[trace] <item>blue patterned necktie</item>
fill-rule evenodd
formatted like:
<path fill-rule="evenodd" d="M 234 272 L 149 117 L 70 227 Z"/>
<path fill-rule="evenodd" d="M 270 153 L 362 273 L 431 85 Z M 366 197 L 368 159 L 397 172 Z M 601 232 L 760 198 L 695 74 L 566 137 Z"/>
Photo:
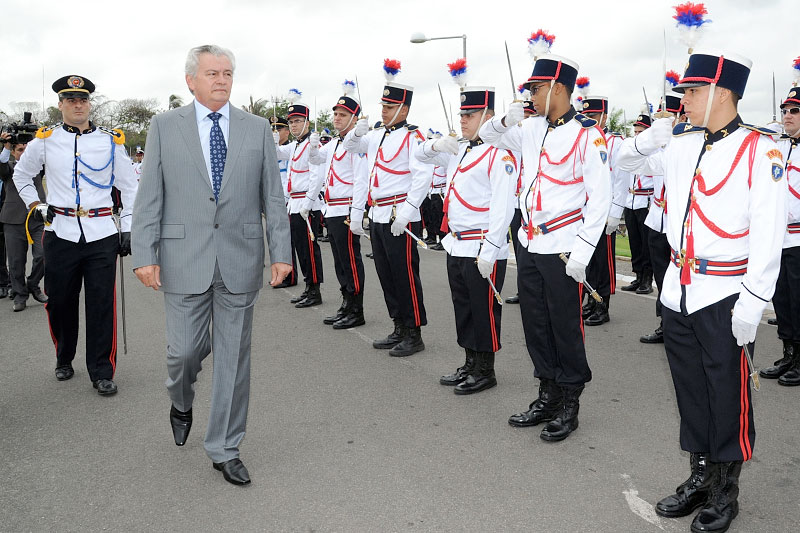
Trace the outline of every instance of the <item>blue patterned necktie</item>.
<path fill-rule="evenodd" d="M 219 121 L 222 115 L 216 112 L 212 112 L 207 116 L 214 122 L 210 131 L 210 162 L 213 193 L 216 202 L 218 202 L 227 151 L 225 140 L 220 126 Z"/>

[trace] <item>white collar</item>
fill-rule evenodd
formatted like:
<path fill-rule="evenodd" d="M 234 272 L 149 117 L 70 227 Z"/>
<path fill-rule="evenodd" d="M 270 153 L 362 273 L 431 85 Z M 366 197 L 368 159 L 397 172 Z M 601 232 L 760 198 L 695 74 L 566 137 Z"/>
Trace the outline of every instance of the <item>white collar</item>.
<path fill-rule="evenodd" d="M 207 117 L 212 111 L 208 108 L 195 99 L 194 103 L 196 114 L 196 118 L 198 123 Z M 220 108 L 217 112 L 230 121 L 230 107 L 229 102 L 226 102 L 222 108 Z"/>

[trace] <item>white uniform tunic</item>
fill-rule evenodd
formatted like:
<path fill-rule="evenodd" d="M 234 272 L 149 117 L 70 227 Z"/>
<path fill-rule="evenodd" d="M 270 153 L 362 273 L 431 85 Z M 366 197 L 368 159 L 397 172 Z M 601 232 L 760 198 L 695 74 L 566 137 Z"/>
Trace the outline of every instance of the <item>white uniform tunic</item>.
<path fill-rule="evenodd" d="M 299 213 L 312 180 L 312 172 L 316 172 L 316 168 L 309 164 L 309 141 L 307 132 L 299 141 L 294 141 L 288 144 L 276 146 L 276 150 L 278 159 L 288 161 L 286 192 L 289 196 L 288 211 L 290 215 Z"/>
<path fill-rule="evenodd" d="M 619 165 L 632 172 L 664 176 L 667 209 L 666 224 L 667 239 L 673 250 L 673 259 L 667 270 L 660 295 L 662 303 L 673 311 L 690 314 L 738 293 L 737 314 L 748 323 L 757 324 L 766 305 L 773 293 L 780 266 L 780 257 L 786 222 L 786 181 L 783 177 L 782 153 L 772 138 L 741 125 L 739 117 L 715 135 L 702 128 L 681 124 L 675 127 L 671 141 L 664 150 L 646 157 L 637 152 L 634 138 L 626 141 L 620 154 Z M 713 275 L 708 272 L 723 273 L 727 275 Z M 710 135 L 713 142 L 705 142 Z"/>
<path fill-rule="evenodd" d="M 441 243 L 449 255 L 461 257 L 481 257 L 490 262 L 508 258 L 509 250 L 507 239 L 508 229 L 514 210 L 514 196 L 519 164 L 518 159 L 509 150 L 501 150 L 484 143 L 460 143 L 458 155 L 435 152 L 432 147 L 436 140 L 429 140 L 422 144 L 417 156 L 423 162 L 436 164 L 446 170 L 446 182 L 444 211 L 450 230 Z"/>
<path fill-rule="evenodd" d="M 628 193 L 628 185 L 631 179 L 631 175 L 627 172 L 618 168 L 616 164 L 617 155 L 625 139 L 618 133 L 605 133 L 606 143 L 608 147 L 608 159 L 611 183 L 612 185 L 612 203 L 610 209 L 609 216 L 619 219 L 623 218 L 625 203 Z"/>
<path fill-rule="evenodd" d="M 433 167 L 431 183 L 431 187 L 428 194 L 429 198 L 433 195 L 442 195 L 443 197 L 448 181 L 448 177 L 447 168 L 443 166 L 437 165 Z"/>
<path fill-rule="evenodd" d="M 499 148 L 521 152 L 525 167 L 524 183 L 519 200 L 523 224 L 518 233 L 520 244 L 532 253 L 543 254 L 572 253 L 572 258 L 584 265 L 588 265 L 597 243 L 605 227 L 611 203 L 611 188 L 607 149 L 603 134 L 594 121 L 570 111 L 552 125 L 543 117 L 532 117 L 521 122 L 521 126 L 505 127 L 497 116 L 484 124 L 480 131 L 481 139 Z"/>
<path fill-rule="evenodd" d="M 30 142 L 16 166 L 13 179 L 22 199 L 29 209 L 32 203 L 40 201 L 32 179 L 45 167 L 47 186 L 47 204 L 56 207 L 87 211 L 94 209 L 112 207 L 111 186 L 116 186 L 120 191 L 124 207 L 120 214 L 121 231 L 130 233 L 132 209 L 139 184 L 120 134 L 93 126 L 82 132 L 70 126 L 59 125 L 38 131 L 36 138 Z M 56 215 L 51 225 L 46 227 L 46 231 L 54 231 L 59 238 L 77 243 L 83 234 L 86 242 L 94 242 L 118 232 L 112 216 L 93 217 Z"/>
<path fill-rule="evenodd" d="M 361 188 L 360 193 L 365 194 L 367 183 L 366 155 L 347 151 L 339 138 L 331 141 L 320 148 L 319 155 L 325 159 L 324 163 L 311 166 L 316 168 L 312 175 L 312 181 L 306 198 L 313 202 L 318 196 L 320 191 L 324 189 L 324 198 L 325 202 L 324 213 L 326 217 L 348 216 L 353 202 L 355 183 Z"/>
<path fill-rule="evenodd" d="M 638 174 L 629 174 L 628 188 L 625 203 L 625 208 L 633 210 L 644 209 L 648 208 L 651 199 L 653 195 L 654 187 L 654 178 L 652 175 Z"/>
<path fill-rule="evenodd" d="M 369 203 L 371 221 L 378 223 L 389 223 L 395 206 L 398 215 L 412 222 L 421 221 L 419 208 L 430 187 L 432 171 L 431 166 L 418 160 L 415 155 L 420 143 L 424 138 L 415 126 L 409 126 L 403 121 L 388 129 L 380 128 L 373 130 L 361 137 L 356 137 L 351 130 L 344 139 L 344 148 L 351 152 L 366 153 L 368 173 L 366 177 L 367 187 L 358 187 L 358 196 L 354 195 L 351 220 L 361 220 L 364 204 Z"/>
<path fill-rule="evenodd" d="M 785 158 L 785 174 L 788 186 L 787 205 L 788 218 L 786 232 L 784 237 L 783 248 L 788 248 L 800 246 L 800 139 L 783 136 L 779 142 L 779 148 L 782 152 Z"/>

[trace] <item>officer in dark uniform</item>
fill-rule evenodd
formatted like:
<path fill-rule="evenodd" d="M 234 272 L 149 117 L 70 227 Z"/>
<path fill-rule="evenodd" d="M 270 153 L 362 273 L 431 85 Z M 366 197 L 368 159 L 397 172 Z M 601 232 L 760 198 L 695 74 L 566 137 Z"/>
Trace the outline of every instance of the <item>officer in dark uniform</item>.
<path fill-rule="evenodd" d="M 60 78 L 52 84 L 52 89 L 58 94 L 63 123 L 39 130 L 16 166 L 13 178 L 20 196 L 29 209 L 36 207 L 35 213 L 46 221 L 47 225 L 43 239 L 45 262 L 45 291 L 49 299 L 46 306 L 51 334 L 56 348 L 56 379 L 65 381 L 74 375 L 72 363 L 76 353 L 79 321 L 79 295 L 83 284 L 85 304 L 87 369 L 94 387 L 100 395 L 116 394 L 117 387 L 113 380 L 116 367 L 116 257 L 130 253 L 131 212 L 137 189 L 137 180 L 125 148 L 123 131 L 98 127 L 89 121 L 89 97 L 96 87 L 85 77 L 72 75 Z M 112 186 L 118 186 L 124 206 L 120 213 L 121 234 L 112 217 L 112 200 L 110 192 Z M 47 164 L 47 205 L 41 204 L 33 179 Z"/>

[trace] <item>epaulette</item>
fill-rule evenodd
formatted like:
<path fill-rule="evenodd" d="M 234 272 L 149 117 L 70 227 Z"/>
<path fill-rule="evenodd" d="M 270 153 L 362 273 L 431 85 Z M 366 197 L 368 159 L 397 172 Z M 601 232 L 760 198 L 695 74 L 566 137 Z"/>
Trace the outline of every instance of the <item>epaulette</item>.
<path fill-rule="evenodd" d="M 623 136 L 621 133 L 615 132 L 609 132 L 605 135 L 612 137 L 616 137 L 623 138 Z"/>
<path fill-rule="evenodd" d="M 115 144 L 121 145 L 125 143 L 125 137 L 124 132 L 120 129 L 110 129 L 99 125 L 98 130 L 103 132 L 114 137 Z"/>
<path fill-rule="evenodd" d="M 582 114 L 579 113 L 574 116 L 575 120 L 579 122 L 584 129 L 592 128 L 598 124 L 596 120 L 589 118 Z"/>
<path fill-rule="evenodd" d="M 63 124 L 60 122 L 53 125 L 45 127 L 39 128 L 36 132 L 35 137 L 41 139 L 47 138 L 51 135 L 53 131 Z"/>
<path fill-rule="evenodd" d="M 414 131 L 418 129 L 418 126 L 409 124 L 408 124 L 405 126 L 408 131 Z"/>
<path fill-rule="evenodd" d="M 705 128 L 697 127 L 691 125 L 689 122 L 677 124 L 673 129 L 672 136 L 678 136 L 686 134 L 694 133 L 705 132 Z"/>
<path fill-rule="evenodd" d="M 772 137 L 780 134 L 768 128 L 760 127 L 742 123 L 739 126 L 749 130 L 758 132 L 764 135 Z"/>

